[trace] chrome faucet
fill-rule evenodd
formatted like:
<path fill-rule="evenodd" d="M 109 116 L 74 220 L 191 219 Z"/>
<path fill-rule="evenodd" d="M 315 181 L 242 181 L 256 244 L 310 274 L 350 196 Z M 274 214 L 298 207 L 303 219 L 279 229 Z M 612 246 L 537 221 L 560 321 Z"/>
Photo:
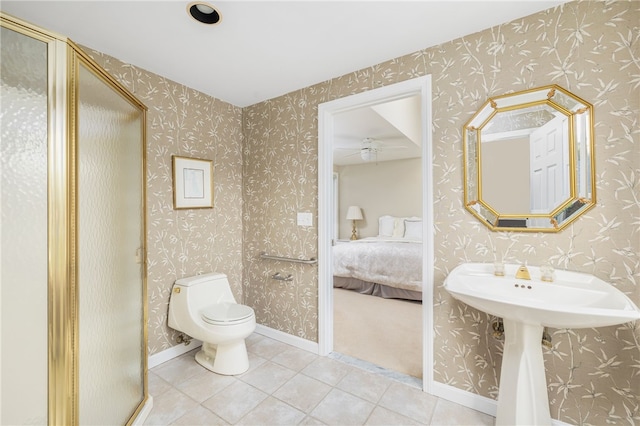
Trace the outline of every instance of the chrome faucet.
<path fill-rule="evenodd" d="M 531 277 L 527 267 L 526 264 L 522 264 L 518 269 L 515 276 L 516 279 L 531 280 Z"/>

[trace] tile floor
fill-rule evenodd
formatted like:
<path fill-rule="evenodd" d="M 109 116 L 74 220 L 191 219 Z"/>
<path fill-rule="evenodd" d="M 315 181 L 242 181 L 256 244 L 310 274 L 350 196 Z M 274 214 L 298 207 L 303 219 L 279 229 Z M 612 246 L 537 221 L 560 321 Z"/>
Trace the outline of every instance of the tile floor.
<path fill-rule="evenodd" d="M 495 418 L 422 392 L 417 381 L 369 368 L 345 357 L 322 357 L 255 333 L 247 339 L 250 369 L 240 376 L 222 376 L 208 371 L 195 362 L 195 350 L 153 368 L 149 373 L 149 390 L 153 400 L 153 408 L 144 425 L 324 425 L 492 425 Z"/>

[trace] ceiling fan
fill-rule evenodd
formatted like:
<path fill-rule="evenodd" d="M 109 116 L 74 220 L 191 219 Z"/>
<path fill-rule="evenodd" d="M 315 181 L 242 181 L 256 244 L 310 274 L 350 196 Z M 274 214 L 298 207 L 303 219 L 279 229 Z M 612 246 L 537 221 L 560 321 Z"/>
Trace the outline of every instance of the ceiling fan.
<path fill-rule="evenodd" d="M 406 149 L 406 146 L 397 146 L 379 143 L 375 138 L 366 137 L 362 139 L 360 147 L 335 147 L 336 150 L 341 150 L 356 151 L 342 157 L 349 157 L 359 155 L 362 160 L 366 162 L 377 161 L 377 154 L 382 151 L 400 149 Z"/>

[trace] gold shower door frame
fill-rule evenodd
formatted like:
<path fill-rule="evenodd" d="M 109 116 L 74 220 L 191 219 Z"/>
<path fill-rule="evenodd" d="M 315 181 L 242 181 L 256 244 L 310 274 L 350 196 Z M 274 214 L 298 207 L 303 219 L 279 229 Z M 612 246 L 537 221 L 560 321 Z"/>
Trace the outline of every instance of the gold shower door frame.
<path fill-rule="evenodd" d="M 141 155 L 142 237 L 142 298 L 143 304 L 142 347 L 143 397 L 126 424 L 132 424 L 149 399 L 148 389 L 147 360 L 148 324 L 146 254 L 146 193 L 145 189 L 146 163 L 146 107 L 69 39 L 0 12 L 0 22 L 1 26 L 46 43 L 48 59 L 47 110 L 48 215 L 47 219 L 48 261 L 47 271 L 48 289 L 48 425 L 79 425 L 79 358 L 78 248 L 77 217 L 78 210 L 77 153 L 78 129 L 78 100 L 79 68 L 81 64 L 141 112 Z"/>

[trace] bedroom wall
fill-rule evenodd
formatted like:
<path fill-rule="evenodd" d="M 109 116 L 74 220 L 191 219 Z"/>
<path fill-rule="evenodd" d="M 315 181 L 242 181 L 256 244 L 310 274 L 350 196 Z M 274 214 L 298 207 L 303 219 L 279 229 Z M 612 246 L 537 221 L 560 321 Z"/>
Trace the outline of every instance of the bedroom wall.
<path fill-rule="evenodd" d="M 422 211 L 421 179 L 421 158 L 344 166 L 339 168 L 339 238 L 348 240 L 351 236 L 352 221 L 346 221 L 347 208 L 353 204 L 361 207 L 364 219 L 356 223 L 359 237 L 372 237 L 378 235 L 378 218 L 382 215 L 389 215 L 402 217 L 415 216 L 421 217 Z"/>
<path fill-rule="evenodd" d="M 167 326 L 168 301 L 172 285 L 177 278 L 215 271 L 226 273 L 236 299 L 242 299 L 242 110 L 234 106 L 147 71 L 85 47 L 88 54 L 124 85 L 148 107 L 146 156 L 147 160 L 147 197 L 148 291 L 149 326 L 148 330 L 149 356 L 176 345 L 176 332 Z M 171 155 L 176 155 L 213 160 L 214 186 L 214 209 L 173 210 Z"/>
<path fill-rule="evenodd" d="M 574 2 L 417 52 L 246 108 L 244 112 L 245 150 L 245 229 L 244 285 L 248 302 L 255 308 L 260 323 L 315 341 L 317 337 L 317 268 L 277 266 L 294 274 L 294 282 L 283 284 L 266 279 L 275 265 L 255 260 L 255 252 L 263 249 L 276 250 L 282 254 L 312 256 L 317 253 L 317 217 L 312 228 L 296 227 L 294 210 L 317 211 L 317 107 L 320 103 L 427 74 L 432 74 L 435 250 L 434 332 L 434 380 L 494 399 L 497 395 L 502 344 L 492 337 L 488 316 L 452 299 L 441 286 L 448 272 L 463 261 L 492 261 L 495 253 L 510 262 L 551 263 L 558 268 L 589 272 L 612 283 L 640 305 L 640 205 L 637 197 L 640 168 L 640 134 L 638 130 L 640 99 L 638 95 L 640 2 L 607 2 Z M 493 233 L 462 207 L 462 126 L 490 96 L 553 83 L 559 84 L 595 105 L 597 206 L 560 233 Z M 551 330 L 554 348 L 544 350 L 552 417 L 574 424 L 638 423 L 640 384 L 640 323 L 619 326 L 594 329 Z"/>
<path fill-rule="evenodd" d="M 530 151 L 528 138 L 521 138 L 482 143 L 482 198 L 486 201 L 496 210 L 503 214 L 512 213 L 522 213 L 530 211 Z"/>

